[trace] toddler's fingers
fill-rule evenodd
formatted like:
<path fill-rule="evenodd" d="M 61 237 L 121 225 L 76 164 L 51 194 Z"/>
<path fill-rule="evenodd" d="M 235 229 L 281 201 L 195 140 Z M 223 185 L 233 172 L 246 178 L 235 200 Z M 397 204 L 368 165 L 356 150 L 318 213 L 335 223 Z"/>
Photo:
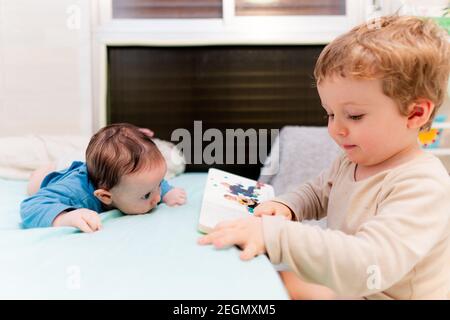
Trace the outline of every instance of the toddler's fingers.
<path fill-rule="evenodd" d="M 206 235 L 200 238 L 198 241 L 199 244 L 204 245 L 217 243 L 217 240 L 225 235 L 225 232 L 222 230 L 218 230 L 214 229 L 213 231 Z"/>
<path fill-rule="evenodd" d="M 198 243 L 203 245 L 204 244 L 214 244 L 214 241 L 229 234 L 231 234 L 231 232 L 236 225 L 237 221 L 239 221 L 239 219 L 235 220 L 228 220 L 217 224 L 214 228 L 209 234 L 202 237 L 198 240 Z"/>
<path fill-rule="evenodd" d="M 234 227 L 236 225 L 236 221 L 238 220 L 225 220 L 227 221 L 223 221 L 215 225 L 214 230 L 215 231 L 221 230 L 225 228 Z"/>
<path fill-rule="evenodd" d="M 258 216 L 267 215 L 274 215 L 275 213 L 275 209 L 272 207 L 261 206 L 257 206 L 254 211 L 254 216 Z"/>
<path fill-rule="evenodd" d="M 211 236 L 209 235 L 205 235 L 201 237 L 197 240 L 197 241 L 198 244 L 202 245 L 206 245 L 211 244 Z"/>
<path fill-rule="evenodd" d="M 245 249 L 241 252 L 240 257 L 243 260 L 249 260 L 258 255 L 257 252 L 256 248 L 254 246 L 249 244 L 250 245 L 247 245 Z"/>
<path fill-rule="evenodd" d="M 229 231 L 230 230 L 226 231 L 224 229 L 219 236 L 217 236 L 213 241 L 212 239 L 212 244 L 217 248 L 225 248 L 234 245 L 239 244 L 239 240 L 238 235 Z"/>
<path fill-rule="evenodd" d="M 213 245 L 217 248 L 224 248 L 233 245 L 237 243 L 236 241 L 237 239 L 235 234 L 230 231 L 233 229 L 225 229 L 227 230 L 222 230 L 214 231 L 208 235 L 208 243 Z"/>

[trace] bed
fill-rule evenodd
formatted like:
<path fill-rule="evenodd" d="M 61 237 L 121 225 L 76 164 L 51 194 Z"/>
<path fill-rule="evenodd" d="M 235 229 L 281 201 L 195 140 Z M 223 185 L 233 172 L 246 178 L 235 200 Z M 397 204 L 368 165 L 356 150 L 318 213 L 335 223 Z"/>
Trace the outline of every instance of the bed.
<path fill-rule="evenodd" d="M 234 247 L 222 250 L 197 245 L 197 223 L 207 171 L 211 164 L 186 162 L 186 172 L 174 178 L 172 184 L 185 188 L 188 194 L 188 205 L 171 209 L 162 204 L 151 214 L 140 216 L 125 216 L 116 210 L 102 213 L 103 230 L 93 234 L 84 234 L 72 228 L 55 228 L 24 230 L 20 228 L 19 204 L 25 197 L 26 181 L 0 179 L 0 298 L 59 299 L 288 299 L 287 294 L 277 273 L 266 256 L 260 256 L 247 262 L 239 260 L 239 250 Z M 241 130 L 280 129 L 286 125 L 321 126 L 326 124 L 318 95 L 311 83 L 313 67 L 322 46 L 244 46 L 166 47 L 125 47 L 108 47 L 107 123 L 126 122 L 154 130 L 157 137 L 171 142 L 174 130 L 184 127 L 194 139 L 203 135 L 196 133 L 195 122 L 201 120 L 202 129 L 216 128 L 225 136 L 228 129 Z M 85 147 L 88 140 L 65 136 L 51 137 L 36 136 L 28 137 L 26 143 L 6 138 L 5 143 L 0 143 L 0 177 L 28 177 L 31 170 L 58 156 L 76 154 Z M 317 150 L 317 134 L 299 139 L 299 132 L 292 132 L 292 138 L 286 134 L 286 141 L 315 142 L 314 146 L 302 144 L 299 148 L 280 149 L 280 174 L 266 179 L 281 190 L 313 173 L 309 168 L 321 164 L 326 157 L 306 157 L 307 161 L 288 162 L 283 166 L 283 159 L 299 159 L 298 153 L 293 157 L 288 151 Z M 214 167 L 254 179 L 258 179 L 265 157 L 257 163 L 216 163 Z M 308 170 L 294 170 L 301 163 L 307 164 Z M 233 149 L 224 143 L 223 154 Z M 198 148 L 190 148 L 194 159 Z M 249 158 L 249 151 L 245 149 L 245 159 Z"/>
<path fill-rule="evenodd" d="M 196 240 L 201 235 L 196 228 L 203 190 L 206 180 L 206 173 L 185 173 L 171 180 L 173 184 L 185 188 L 188 194 L 188 203 L 183 207 L 171 208 L 161 205 L 153 213 L 140 216 L 126 216 L 115 210 L 102 213 L 103 230 L 92 234 L 82 233 L 73 228 L 48 228 L 24 230 L 20 227 L 19 204 L 25 197 L 26 181 L 0 179 L 0 299 L 288 299 L 287 294 L 277 273 L 265 255 L 247 262 L 239 260 L 239 250 L 234 247 L 222 250 L 197 245 Z"/>

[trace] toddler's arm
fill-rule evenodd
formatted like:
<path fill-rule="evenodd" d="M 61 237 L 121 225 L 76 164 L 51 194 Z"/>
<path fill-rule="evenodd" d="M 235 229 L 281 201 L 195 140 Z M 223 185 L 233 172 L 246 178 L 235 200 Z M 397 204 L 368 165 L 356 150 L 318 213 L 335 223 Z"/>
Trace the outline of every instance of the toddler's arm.
<path fill-rule="evenodd" d="M 366 296 L 386 290 L 400 281 L 425 257 L 429 254 L 432 247 L 448 239 L 448 213 L 450 209 L 447 201 L 449 192 L 444 192 L 424 183 L 430 192 L 424 194 L 420 181 L 413 181 L 418 187 L 414 189 L 398 184 L 393 187 L 396 191 L 391 192 L 391 200 L 385 202 L 377 215 L 365 222 L 355 234 L 347 234 L 340 230 L 324 230 L 317 227 L 269 216 L 244 218 L 220 223 L 210 233 L 197 240 L 200 245 L 212 244 L 219 249 L 237 244 L 242 250 L 240 259 L 247 260 L 266 252 L 273 264 L 287 263 L 296 274 L 312 282 L 327 286 L 340 295 L 351 297 L 359 297 Z M 434 208 L 430 212 L 427 208 Z"/>
<path fill-rule="evenodd" d="M 450 193 L 436 183 L 420 176 L 414 177 L 405 173 L 404 181 L 401 177 L 392 180 L 389 187 L 385 186 L 376 214 L 362 223 L 355 233 L 346 233 L 342 230 L 326 230 L 300 223 L 295 223 L 274 217 L 264 216 L 262 222 L 265 248 L 273 264 L 289 263 L 290 268 L 298 275 L 313 282 L 325 285 L 341 295 L 356 297 L 366 296 L 386 290 L 404 279 L 425 257 L 429 256 L 433 247 L 440 245 L 449 234 L 448 212 L 450 212 L 449 197 Z M 351 211 L 348 216 L 353 217 Z"/>
<path fill-rule="evenodd" d="M 336 159 L 331 167 L 321 172 L 319 176 L 301 185 L 297 188 L 288 193 L 280 195 L 273 199 L 273 202 L 284 205 L 291 210 L 293 214 L 292 219 L 300 221 L 305 220 L 318 220 L 326 216 L 329 195 L 333 185 L 333 181 L 344 160 L 344 155 L 341 155 Z"/>

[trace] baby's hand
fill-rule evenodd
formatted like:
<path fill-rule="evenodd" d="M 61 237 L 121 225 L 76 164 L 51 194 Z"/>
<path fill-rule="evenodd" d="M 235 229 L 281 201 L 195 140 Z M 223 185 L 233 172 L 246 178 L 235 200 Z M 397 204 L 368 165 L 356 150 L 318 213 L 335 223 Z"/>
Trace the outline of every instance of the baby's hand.
<path fill-rule="evenodd" d="M 293 216 L 293 214 L 290 208 L 283 204 L 278 202 L 272 201 L 267 201 L 260 204 L 256 207 L 254 211 L 254 215 L 259 217 L 263 215 L 273 215 L 282 216 L 289 220 L 292 220 Z"/>
<path fill-rule="evenodd" d="M 139 132 L 140 131 L 149 137 L 152 138 L 154 137 L 154 132 L 151 130 L 147 128 L 139 128 Z"/>
<path fill-rule="evenodd" d="M 100 217 L 98 213 L 94 211 L 87 209 L 83 208 L 67 212 L 62 212 L 54 219 L 53 224 L 54 227 L 63 226 L 68 226 L 75 227 L 79 229 L 84 232 L 94 232 L 101 229 L 102 226 Z"/>
<path fill-rule="evenodd" d="M 167 204 L 169 206 L 173 206 L 182 205 L 186 203 L 186 193 L 184 189 L 180 188 L 173 188 L 165 194 L 163 198 L 163 202 Z"/>
<path fill-rule="evenodd" d="M 263 235 L 262 218 L 250 217 L 219 223 L 209 234 L 202 237 L 197 241 L 201 245 L 213 244 L 217 248 L 222 248 L 234 245 L 238 245 L 243 250 L 240 255 L 241 260 L 249 260 L 258 255 L 263 254 L 266 252 Z"/>

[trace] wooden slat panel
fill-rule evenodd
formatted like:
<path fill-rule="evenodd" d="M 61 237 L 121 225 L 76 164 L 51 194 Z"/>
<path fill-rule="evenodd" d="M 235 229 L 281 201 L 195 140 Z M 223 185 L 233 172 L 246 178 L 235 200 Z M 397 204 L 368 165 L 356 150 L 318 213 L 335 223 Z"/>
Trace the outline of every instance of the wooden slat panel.
<path fill-rule="evenodd" d="M 194 1 L 188 0 L 113 0 L 113 18 L 129 18 L 142 19 L 151 18 L 155 19 L 160 18 L 218 18 L 222 17 L 222 0 L 198 0 Z"/>
<path fill-rule="evenodd" d="M 241 16 L 276 16 L 283 15 L 281 16 L 296 15 L 345 15 L 345 0 L 280 0 L 265 1 L 245 0 L 236 0 L 236 15 Z"/>
<path fill-rule="evenodd" d="M 170 141 L 171 133 L 178 128 L 185 128 L 193 133 L 193 122 L 200 119 L 203 123 L 203 132 L 209 128 L 217 128 L 224 133 L 226 129 L 279 129 L 285 125 L 327 125 L 319 98 L 313 84 L 313 66 L 323 46 L 212 46 L 208 47 L 109 47 L 108 52 L 108 113 L 108 123 L 119 122 L 128 122 L 154 130 L 157 136 Z M 253 178 L 258 176 L 260 169 L 259 165 L 226 165 L 217 167 Z M 188 165 L 188 171 L 206 171 L 208 165 Z M 203 146 L 210 144 L 206 141 Z"/>

